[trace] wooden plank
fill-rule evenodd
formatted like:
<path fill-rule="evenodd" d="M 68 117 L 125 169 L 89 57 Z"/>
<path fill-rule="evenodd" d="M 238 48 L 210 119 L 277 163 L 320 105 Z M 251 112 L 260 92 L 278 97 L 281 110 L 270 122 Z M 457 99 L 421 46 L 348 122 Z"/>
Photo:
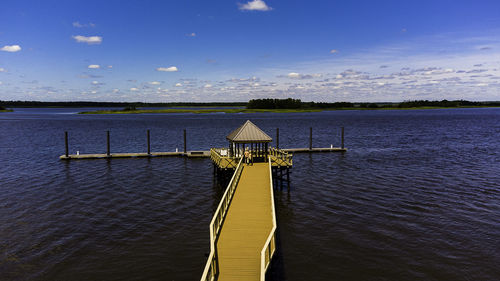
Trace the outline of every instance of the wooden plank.
<path fill-rule="evenodd" d="M 222 281 L 227 280 L 259 280 L 261 268 L 261 251 L 272 228 L 273 219 L 272 214 L 272 201 L 270 190 L 270 176 L 268 163 L 256 163 L 253 165 L 244 167 L 242 174 L 221 231 L 217 246 L 220 274 L 218 280 Z"/>
<path fill-rule="evenodd" d="M 62 160 L 69 160 L 88 159 L 92 159 L 115 158 L 135 158 L 158 157 L 178 157 L 182 156 L 195 157 L 203 157 L 207 158 L 211 156 L 209 151 L 197 151 L 194 155 L 190 155 L 191 151 L 185 154 L 182 152 L 152 152 L 151 154 L 145 153 L 112 153 L 108 156 L 106 153 L 100 154 L 72 154 L 67 157 L 64 154 L 59 157 Z"/>
<path fill-rule="evenodd" d="M 295 153 L 300 153 L 323 152 L 346 152 L 348 148 L 344 148 L 334 147 L 332 148 L 312 148 L 311 150 L 308 148 L 296 148 L 282 149 L 283 151 Z"/>

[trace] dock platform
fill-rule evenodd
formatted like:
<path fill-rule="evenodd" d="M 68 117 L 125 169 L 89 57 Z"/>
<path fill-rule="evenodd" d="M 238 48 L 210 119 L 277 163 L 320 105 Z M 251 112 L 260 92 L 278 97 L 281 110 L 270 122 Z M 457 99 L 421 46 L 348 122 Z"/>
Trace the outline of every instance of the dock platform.
<path fill-rule="evenodd" d="M 178 157 L 201 158 L 211 158 L 211 151 L 204 151 L 187 151 L 186 153 L 182 152 L 153 152 L 149 154 L 147 153 L 111 153 L 108 155 L 107 153 L 87 154 L 77 154 L 61 155 L 59 158 L 63 160 L 96 159 L 123 158 L 137 158 L 160 157 Z M 345 148 L 337 148 L 312 148 L 312 151 L 308 148 L 302 148 L 280 149 L 286 152 L 293 153 L 307 153 L 330 152 L 345 152 L 348 150 Z M 229 168 L 235 168 L 238 161 L 234 161 L 232 166 Z"/>

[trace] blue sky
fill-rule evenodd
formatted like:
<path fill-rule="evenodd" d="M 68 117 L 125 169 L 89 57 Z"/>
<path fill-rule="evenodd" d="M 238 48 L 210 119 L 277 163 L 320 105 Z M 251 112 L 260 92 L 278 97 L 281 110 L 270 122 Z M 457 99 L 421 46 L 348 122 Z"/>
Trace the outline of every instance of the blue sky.
<path fill-rule="evenodd" d="M 500 100 L 500 1 L 282 1 L 272 0 L 225 1 L 6 1 L 0 5 L 0 100 L 84 101 L 135 101 L 158 102 L 185 101 L 246 101 L 253 98 L 299 98 L 305 101 L 398 101 L 420 99 Z"/>

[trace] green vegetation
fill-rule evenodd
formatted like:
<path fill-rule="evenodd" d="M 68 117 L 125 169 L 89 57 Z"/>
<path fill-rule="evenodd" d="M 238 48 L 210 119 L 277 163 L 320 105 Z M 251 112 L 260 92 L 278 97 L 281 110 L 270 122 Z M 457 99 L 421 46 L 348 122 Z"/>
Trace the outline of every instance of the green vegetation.
<path fill-rule="evenodd" d="M 11 112 L 14 110 L 8 109 L 5 107 L 1 105 L 0 106 L 0 112 Z"/>
<path fill-rule="evenodd" d="M 289 99 L 253 99 L 249 101 L 247 105 L 247 109 L 329 109 L 350 108 L 354 107 L 354 104 L 349 102 L 336 102 L 332 103 L 320 102 L 319 103 L 313 102 L 303 102 L 299 99 L 287 98 Z"/>
<path fill-rule="evenodd" d="M 136 107 L 242 107 L 248 104 L 245 102 L 207 102 L 203 103 L 195 102 L 181 102 L 159 103 L 154 103 L 136 102 L 132 103 L 128 102 L 91 102 L 87 101 L 65 102 L 52 102 L 30 101 L 0 101 L 3 106 L 16 107 L 59 107 L 57 108 L 66 107 L 123 107 L 128 107 L 132 105 Z"/>
<path fill-rule="evenodd" d="M 255 99 L 248 102 L 247 108 L 252 109 L 321 109 L 325 110 L 348 109 L 408 109 L 431 108 L 441 108 L 464 107 L 496 107 L 500 106 L 500 102 L 476 102 L 461 100 L 447 101 L 449 100 L 434 101 L 424 100 L 406 101 L 399 103 L 362 103 L 340 102 L 331 103 L 321 102 L 303 102 L 299 99 Z"/>
<path fill-rule="evenodd" d="M 149 103 L 137 102 L 133 103 L 119 102 L 50 102 L 28 101 L 0 101 L 0 112 L 13 111 L 5 108 L 6 106 L 13 107 L 121 107 L 124 109 L 118 110 L 113 109 L 83 112 L 80 114 L 129 114 L 152 113 L 250 113 L 267 112 L 280 113 L 303 112 L 315 112 L 329 110 L 386 110 L 419 109 L 458 108 L 483 107 L 500 107 L 500 102 L 478 102 L 462 100 L 458 100 L 450 101 L 446 100 L 436 101 L 422 100 L 406 101 L 399 103 L 367 103 L 335 102 L 331 103 L 325 102 L 304 102 L 299 99 L 287 98 L 289 99 L 253 99 L 248 102 L 219 102 L 197 103 L 184 102 L 170 103 Z M 140 109 L 145 107 L 159 107 L 163 109 Z"/>
<path fill-rule="evenodd" d="M 314 112 L 323 111 L 320 109 L 253 109 L 237 108 L 235 109 L 166 109 L 144 110 L 139 109 L 137 110 L 101 110 L 95 111 L 81 112 L 78 114 L 130 114 L 153 113 L 193 113 L 197 114 L 204 113 L 261 113 L 265 112 L 280 113 L 285 113 L 308 112 Z"/>

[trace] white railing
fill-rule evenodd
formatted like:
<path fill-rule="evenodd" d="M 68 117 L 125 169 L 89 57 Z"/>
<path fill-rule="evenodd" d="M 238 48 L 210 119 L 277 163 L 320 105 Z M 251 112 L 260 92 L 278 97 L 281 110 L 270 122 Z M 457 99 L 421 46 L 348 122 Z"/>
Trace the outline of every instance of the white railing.
<path fill-rule="evenodd" d="M 271 156 L 269 156 L 269 166 L 270 182 L 269 182 L 271 198 L 272 218 L 273 222 L 273 226 L 261 252 L 261 269 L 260 280 L 265 281 L 265 275 L 268 268 L 270 264 L 272 258 L 276 250 L 276 226 L 277 228 L 275 209 L 274 201 L 273 186 L 272 173 Z"/>
<path fill-rule="evenodd" d="M 237 165 L 238 161 L 240 157 L 229 157 L 228 153 L 229 153 L 227 149 L 215 148 L 211 148 L 210 151 L 210 157 L 215 164 L 221 168 L 235 168 Z M 223 156 L 223 151 L 225 152 Z"/>
<path fill-rule="evenodd" d="M 201 281 L 213 281 L 217 277 L 219 272 L 218 259 L 216 247 L 215 243 L 220 231 L 223 222 L 235 191 L 240 177 L 243 169 L 243 165 L 242 164 L 243 158 L 241 158 L 234 173 L 230 182 L 217 208 L 210 224 L 210 246 L 211 250 L 202 276 Z"/>
<path fill-rule="evenodd" d="M 292 166 L 293 164 L 293 159 L 292 161 L 293 156 L 292 154 L 280 149 L 274 148 L 270 148 L 269 151 L 270 156 L 272 156 L 271 160 L 275 163 L 281 166 Z"/>

